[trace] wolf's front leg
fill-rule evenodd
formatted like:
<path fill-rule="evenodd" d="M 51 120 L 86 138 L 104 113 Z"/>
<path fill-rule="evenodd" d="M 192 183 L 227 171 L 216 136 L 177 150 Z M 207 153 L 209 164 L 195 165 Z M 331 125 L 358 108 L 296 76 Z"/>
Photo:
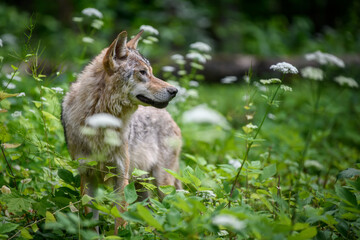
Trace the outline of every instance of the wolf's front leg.
<path fill-rule="evenodd" d="M 98 187 L 98 180 L 96 176 L 93 176 L 86 173 L 82 173 L 81 176 L 81 194 L 82 196 L 86 194 L 90 196 L 91 197 L 95 197 L 95 193 Z M 91 211 L 93 214 L 93 219 L 98 220 L 99 220 L 99 212 L 97 209 L 93 209 L 89 207 L 85 206 L 84 208 L 85 214 L 89 214 Z M 97 225 L 95 229 L 96 229 L 97 233 L 99 233 L 99 229 Z"/>

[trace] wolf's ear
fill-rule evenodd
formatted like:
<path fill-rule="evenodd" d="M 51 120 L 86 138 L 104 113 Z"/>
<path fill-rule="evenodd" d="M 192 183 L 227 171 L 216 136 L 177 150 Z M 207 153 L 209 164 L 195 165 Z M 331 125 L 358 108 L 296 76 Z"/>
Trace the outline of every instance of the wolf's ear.
<path fill-rule="evenodd" d="M 127 43 L 127 47 L 132 49 L 136 49 L 137 47 L 138 42 L 141 36 L 144 31 L 145 30 L 141 30 L 138 34 Z"/>
<path fill-rule="evenodd" d="M 105 69 L 110 75 L 114 72 L 115 68 L 116 61 L 127 56 L 128 52 L 127 45 L 126 47 L 127 37 L 127 33 L 126 31 L 122 31 L 112 43 L 109 47 L 105 55 L 103 60 L 103 64 Z"/>

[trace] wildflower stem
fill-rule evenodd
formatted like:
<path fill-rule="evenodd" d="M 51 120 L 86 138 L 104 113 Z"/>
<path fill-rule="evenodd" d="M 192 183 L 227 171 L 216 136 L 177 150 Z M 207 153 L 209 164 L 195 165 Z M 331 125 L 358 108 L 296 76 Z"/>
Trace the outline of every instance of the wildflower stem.
<path fill-rule="evenodd" d="M 9 162 L 6 157 L 3 146 L 2 145 L 1 140 L 0 142 L 0 147 L 4 158 L 11 174 L 11 178 L 12 178 L 16 189 L 18 190 L 17 184 L 15 178 L 15 176 L 12 170 L 12 168 Z"/>
<path fill-rule="evenodd" d="M 273 104 L 276 96 L 281 86 L 280 84 L 279 84 L 268 105 L 266 109 L 265 113 L 257 130 L 252 140 L 248 143 L 246 151 L 242 161 L 241 166 L 238 171 L 233 183 L 229 196 L 232 197 L 233 192 L 235 188 L 235 186 L 240 174 L 245 163 L 248 158 L 249 153 L 251 148 L 261 129 L 266 118 L 270 111 L 271 107 Z M 230 200 L 229 202 L 229 207 L 230 205 Z"/>

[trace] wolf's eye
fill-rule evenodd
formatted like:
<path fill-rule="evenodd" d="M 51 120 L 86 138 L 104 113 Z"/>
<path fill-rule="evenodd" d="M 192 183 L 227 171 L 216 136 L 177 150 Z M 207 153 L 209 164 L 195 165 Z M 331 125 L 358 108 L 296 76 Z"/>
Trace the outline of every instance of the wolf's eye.
<path fill-rule="evenodd" d="M 147 73 L 147 71 L 145 70 L 141 70 L 139 71 L 141 75 L 146 75 Z"/>

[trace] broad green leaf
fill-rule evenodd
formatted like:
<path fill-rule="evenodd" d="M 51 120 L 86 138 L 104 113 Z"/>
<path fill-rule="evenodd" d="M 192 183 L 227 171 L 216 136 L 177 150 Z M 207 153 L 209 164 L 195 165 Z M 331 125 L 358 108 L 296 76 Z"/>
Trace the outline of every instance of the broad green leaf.
<path fill-rule="evenodd" d="M 347 178 L 351 178 L 356 176 L 360 176 L 360 171 L 359 169 L 349 168 L 341 172 L 337 175 L 337 179 Z"/>
<path fill-rule="evenodd" d="M 42 112 L 44 116 L 47 120 L 53 119 L 54 120 L 61 121 L 59 119 L 52 114 L 46 111 L 42 111 Z"/>
<path fill-rule="evenodd" d="M 18 70 L 18 67 L 15 66 L 11 64 L 11 68 L 15 71 Z M 13 72 L 13 74 L 14 74 L 14 73 Z"/>
<path fill-rule="evenodd" d="M 156 186 L 150 183 L 144 182 L 139 182 L 144 188 L 151 191 L 157 188 Z"/>
<path fill-rule="evenodd" d="M 108 173 L 104 176 L 104 181 L 106 181 L 111 178 L 114 177 L 118 176 L 117 175 L 110 172 Z"/>
<path fill-rule="evenodd" d="M 311 239 L 316 236 L 317 232 L 316 227 L 311 227 L 306 229 L 305 229 L 298 234 L 290 237 L 289 239 L 292 240 L 300 240 Z"/>
<path fill-rule="evenodd" d="M 113 206 L 110 211 L 111 215 L 118 218 L 122 218 L 121 217 L 120 213 L 117 207 L 115 206 Z"/>
<path fill-rule="evenodd" d="M 40 108 L 42 104 L 40 101 L 31 101 L 35 104 L 36 108 Z"/>
<path fill-rule="evenodd" d="M 33 232 L 37 232 L 39 229 L 37 225 L 38 224 L 32 224 L 31 227 L 33 231 Z"/>
<path fill-rule="evenodd" d="M 51 212 L 47 211 L 46 212 L 46 217 L 45 222 L 46 224 L 56 222 L 56 220 L 54 216 Z"/>
<path fill-rule="evenodd" d="M 151 215 L 150 211 L 140 204 L 138 204 L 137 207 L 138 212 L 137 212 L 142 218 L 145 221 L 151 226 L 152 226 L 161 231 L 163 231 L 163 228 L 161 224 Z"/>
<path fill-rule="evenodd" d="M 118 236 L 112 235 L 113 236 L 108 236 L 103 239 L 108 240 L 119 240 L 124 239 Z"/>
<path fill-rule="evenodd" d="M 190 184 L 191 182 L 189 179 L 182 177 L 175 172 L 169 169 L 165 169 L 164 167 L 164 170 L 173 176 L 177 179 L 181 181 L 186 184 Z"/>
<path fill-rule="evenodd" d="M 6 206 L 8 207 L 8 211 L 11 212 L 16 212 L 27 211 L 31 208 L 31 204 L 34 203 L 35 203 L 35 201 L 29 198 L 27 198 L 23 196 L 18 193 L 14 192 L 12 192 L 12 193 L 4 195 L 0 195 L 0 199 L 5 202 Z"/>
<path fill-rule="evenodd" d="M 109 209 L 104 206 L 101 205 L 94 201 L 92 203 L 95 208 L 105 213 L 110 214 L 111 214 Z"/>
<path fill-rule="evenodd" d="M 340 186 L 336 186 L 335 189 L 336 194 L 340 197 L 340 199 L 347 203 L 348 205 L 357 206 L 357 200 L 355 194 L 350 191 L 349 190 L 345 188 Z"/>
<path fill-rule="evenodd" d="M 90 166 L 96 166 L 98 163 L 98 161 L 92 161 L 85 163 Z"/>
<path fill-rule="evenodd" d="M 21 236 L 25 238 L 26 239 L 33 239 L 33 238 L 26 228 L 22 228 L 24 229 L 21 229 Z"/>
<path fill-rule="evenodd" d="M 126 202 L 130 204 L 134 202 L 135 202 L 138 197 L 138 195 L 137 195 L 135 187 L 134 182 L 133 182 L 129 184 L 124 188 L 124 193 Z"/>
<path fill-rule="evenodd" d="M 140 176 L 148 174 L 148 172 L 135 168 L 133 172 L 132 171 L 132 176 L 136 177 L 140 177 Z"/>
<path fill-rule="evenodd" d="M 10 223 L 3 223 L 1 224 L 0 225 L 0 234 L 2 234 L 10 232 L 16 229 L 19 225 L 20 224 Z"/>
<path fill-rule="evenodd" d="M 89 203 L 93 198 L 86 194 L 84 194 L 81 200 L 83 206 L 84 205 L 85 205 Z"/>
<path fill-rule="evenodd" d="M 164 193 L 165 194 L 170 194 L 176 191 L 175 187 L 171 185 L 166 185 L 164 186 L 159 186 L 160 191 Z"/>
<path fill-rule="evenodd" d="M 58 176 L 65 182 L 69 184 L 73 183 L 74 182 L 74 178 L 73 174 L 69 170 L 63 169 L 59 169 L 58 172 Z"/>
<path fill-rule="evenodd" d="M 263 172 L 260 177 L 261 180 L 265 180 L 275 175 L 277 171 L 276 166 L 276 164 L 272 164 L 268 166 L 263 169 Z"/>

